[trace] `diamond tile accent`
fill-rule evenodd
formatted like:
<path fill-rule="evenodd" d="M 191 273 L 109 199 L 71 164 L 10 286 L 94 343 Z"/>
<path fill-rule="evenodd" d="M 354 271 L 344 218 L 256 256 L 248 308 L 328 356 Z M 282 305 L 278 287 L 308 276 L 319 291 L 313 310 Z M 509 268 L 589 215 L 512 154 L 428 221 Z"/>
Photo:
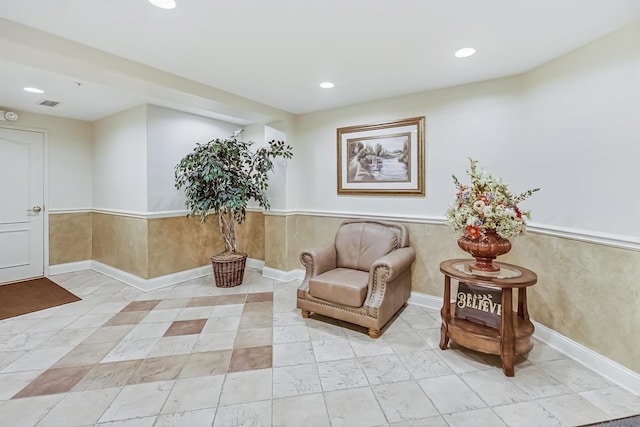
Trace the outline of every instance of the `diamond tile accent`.
<path fill-rule="evenodd" d="M 154 309 L 162 300 L 147 300 L 145 301 L 136 301 L 132 302 L 122 309 L 122 312 L 141 311 L 148 311 Z"/>
<path fill-rule="evenodd" d="M 199 319 L 195 320 L 177 321 L 172 323 L 168 330 L 164 334 L 165 337 L 170 336 L 191 335 L 196 334 L 200 334 L 206 323 L 208 319 Z"/>
<path fill-rule="evenodd" d="M 13 398 L 19 398 L 52 394 L 63 393 L 70 391 L 94 366 L 81 366 L 79 367 L 70 367 L 66 368 L 50 369 L 46 371 L 39 376 L 31 383 L 14 396 Z"/>
<path fill-rule="evenodd" d="M 137 324 L 149 313 L 148 309 L 143 311 L 136 311 L 122 312 L 117 314 L 104 324 L 103 326 L 112 326 L 132 324 Z"/>
<path fill-rule="evenodd" d="M 268 368 L 272 368 L 272 346 L 264 346 L 260 347 L 238 348 L 233 350 L 229 368 L 229 372 L 235 372 L 253 370 Z"/>

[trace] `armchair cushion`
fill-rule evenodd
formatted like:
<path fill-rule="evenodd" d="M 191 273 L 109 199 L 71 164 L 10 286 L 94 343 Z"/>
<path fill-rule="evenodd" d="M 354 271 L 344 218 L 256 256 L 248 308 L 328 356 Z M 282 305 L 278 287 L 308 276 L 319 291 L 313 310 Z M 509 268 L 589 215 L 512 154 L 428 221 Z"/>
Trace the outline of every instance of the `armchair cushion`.
<path fill-rule="evenodd" d="M 337 254 L 337 267 L 342 268 L 353 269 L 368 272 L 371 268 L 373 262 L 394 250 L 400 247 L 397 230 L 391 228 L 384 225 L 370 222 L 356 222 L 345 224 L 341 226 L 336 235 L 335 242 L 335 246 Z"/>
<path fill-rule="evenodd" d="M 353 307 L 361 307 L 367 294 L 369 273 L 358 270 L 341 268 L 337 268 L 321 274 L 313 278 L 309 282 L 309 293 L 316 298 Z"/>

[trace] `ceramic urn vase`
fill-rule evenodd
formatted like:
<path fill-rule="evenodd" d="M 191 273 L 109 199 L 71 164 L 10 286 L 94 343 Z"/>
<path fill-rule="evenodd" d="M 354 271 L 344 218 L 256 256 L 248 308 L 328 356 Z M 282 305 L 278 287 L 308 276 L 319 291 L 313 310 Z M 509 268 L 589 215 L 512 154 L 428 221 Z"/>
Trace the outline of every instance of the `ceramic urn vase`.
<path fill-rule="evenodd" d="M 494 231 L 487 231 L 484 236 L 477 239 L 473 239 L 463 236 L 458 241 L 458 246 L 463 250 L 471 254 L 475 259 L 475 263 L 470 265 L 471 271 L 486 272 L 499 272 L 501 268 L 493 263 L 497 256 L 502 255 L 510 251 L 511 245 L 509 240 L 501 237 Z"/>

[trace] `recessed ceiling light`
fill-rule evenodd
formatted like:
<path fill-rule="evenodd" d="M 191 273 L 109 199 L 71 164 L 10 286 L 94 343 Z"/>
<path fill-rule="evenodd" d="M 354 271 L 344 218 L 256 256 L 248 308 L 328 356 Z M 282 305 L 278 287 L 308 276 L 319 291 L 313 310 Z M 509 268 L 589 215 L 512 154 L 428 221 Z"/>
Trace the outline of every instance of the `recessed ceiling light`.
<path fill-rule="evenodd" d="M 28 92 L 40 94 L 44 93 L 44 91 L 40 89 L 32 87 L 25 87 L 24 90 Z"/>
<path fill-rule="evenodd" d="M 320 87 L 326 89 L 333 88 L 335 85 L 331 82 L 326 81 L 328 82 L 323 82 L 319 84 Z"/>
<path fill-rule="evenodd" d="M 462 58 L 470 56 L 474 54 L 475 54 L 476 50 L 473 48 L 462 48 L 455 52 L 455 56 L 459 58 Z"/>
<path fill-rule="evenodd" d="M 175 0 L 149 0 L 150 3 L 160 8 L 167 9 L 172 9 L 176 7 L 176 3 Z"/>

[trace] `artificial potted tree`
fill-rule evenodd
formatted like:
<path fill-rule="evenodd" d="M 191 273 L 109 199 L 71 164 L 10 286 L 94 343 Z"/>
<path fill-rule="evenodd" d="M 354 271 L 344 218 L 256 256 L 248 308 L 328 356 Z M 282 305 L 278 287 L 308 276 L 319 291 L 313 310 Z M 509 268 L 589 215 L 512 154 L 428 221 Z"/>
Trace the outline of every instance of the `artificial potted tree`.
<path fill-rule="evenodd" d="M 270 205 L 266 193 L 268 186 L 268 173 L 274 169 L 273 159 L 279 157 L 292 158 L 292 148 L 283 141 L 272 140 L 265 146 L 252 150 L 253 141 L 244 142 L 238 139 L 239 130 L 233 136 L 223 139 L 216 138 L 206 143 L 196 145 L 193 151 L 185 156 L 175 167 L 175 185 L 178 190 L 184 188 L 188 216 L 200 216 L 203 224 L 210 214 L 217 214 L 220 233 L 224 243 L 224 251 L 211 257 L 216 287 L 232 287 L 242 284 L 247 254 L 237 252 L 235 229 L 245 220 L 247 204 L 253 198 L 263 209 L 269 209 Z"/>

